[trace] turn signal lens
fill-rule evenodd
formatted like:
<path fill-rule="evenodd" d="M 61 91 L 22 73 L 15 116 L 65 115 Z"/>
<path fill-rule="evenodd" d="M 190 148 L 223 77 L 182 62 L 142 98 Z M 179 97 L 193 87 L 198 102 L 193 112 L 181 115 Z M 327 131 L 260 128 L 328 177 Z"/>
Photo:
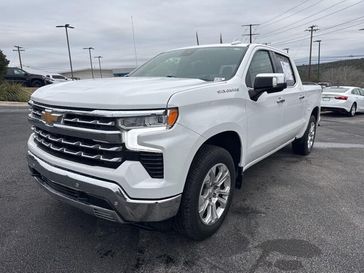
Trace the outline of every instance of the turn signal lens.
<path fill-rule="evenodd" d="M 179 113 L 178 112 L 178 108 L 170 108 L 172 109 L 168 109 L 167 116 L 167 126 L 168 128 L 172 128 L 176 122 L 178 118 Z"/>
<path fill-rule="evenodd" d="M 340 100 L 347 100 L 348 98 L 348 96 L 337 96 L 339 97 L 335 97 L 335 99 Z"/>

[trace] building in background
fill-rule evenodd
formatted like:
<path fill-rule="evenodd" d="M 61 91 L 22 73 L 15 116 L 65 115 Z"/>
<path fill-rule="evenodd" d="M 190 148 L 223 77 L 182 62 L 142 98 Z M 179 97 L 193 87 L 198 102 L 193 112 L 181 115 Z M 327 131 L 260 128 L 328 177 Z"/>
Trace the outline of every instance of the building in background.
<path fill-rule="evenodd" d="M 103 79 L 104 78 L 119 77 L 122 77 L 126 75 L 131 72 L 134 68 L 117 68 L 115 69 L 103 69 L 101 70 Z M 91 79 L 92 77 L 91 69 L 89 68 L 87 69 L 75 70 L 73 71 L 74 77 L 74 78 L 79 79 Z M 95 78 L 101 78 L 99 69 L 94 68 L 94 74 Z M 68 72 L 61 72 L 60 74 L 65 76 L 71 78 L 71 72 L 67 71 Z"/>

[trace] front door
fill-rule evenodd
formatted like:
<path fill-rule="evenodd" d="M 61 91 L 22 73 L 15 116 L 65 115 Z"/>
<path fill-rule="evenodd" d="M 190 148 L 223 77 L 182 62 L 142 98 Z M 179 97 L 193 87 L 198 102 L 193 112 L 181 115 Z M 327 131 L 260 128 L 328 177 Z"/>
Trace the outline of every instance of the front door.
<path fill-rule="evenodd" d="M 248 125 L 247 142 L 246 165 L 261 157 L 283 144 L 282 138 L 284 134 L 282 126 L 284 103 L 281 92 L 269 94 L 265 93 L 256 101 L 250 100 L 247 104 L 247 125 Z M 271 54 L 265 50 L 259 50 L 255 52 L 250 64 L 246 77 L 246 84 L 248 88 L 253 88 L 253 85 L 256 75 L 262 73 L 273 73 L 275 72 L 272 61 Z"/>

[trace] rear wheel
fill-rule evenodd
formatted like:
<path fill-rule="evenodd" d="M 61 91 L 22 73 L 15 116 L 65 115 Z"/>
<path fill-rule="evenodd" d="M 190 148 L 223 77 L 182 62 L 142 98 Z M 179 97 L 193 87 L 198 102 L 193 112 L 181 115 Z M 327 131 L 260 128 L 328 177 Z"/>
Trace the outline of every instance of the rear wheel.
<path fill-rule="evenodd" d="M 188 237 L 194 240 L 202 240 L 212 235 L 216 232 L 223 222 L 231 203 L 233 193 L 235 178 L 235 172 L 234 163 L 230 153 L 223 148 L 211 145 L 206 145 L 201 148 L 192 163 L 187 179 L 179 211 L 176 217 L 176 226 L 179 231 Z"/>
<path fill-rule="evenodd" d="M 311 115 L 310 120 L 308 124 L 308 126 L 304 134 L 301 139 L 296 139 L 292 144 L 292 146 L 294 153 L 302 155 L 308 155 L 311 151 L 313 147 L 315 139 L 316 133 L 316 127 L 317 129 L 316 122 L 317 122 L 315 116 Z"/>
<path fill-rule="evenodd" d="M 356 113 L 357 109 L 357 107 L 356 103 L 352 103 L 354 104 L 352 105 L 350 111 L 348 112 L 348 116 L 350 117 L 354 117 Z"/>

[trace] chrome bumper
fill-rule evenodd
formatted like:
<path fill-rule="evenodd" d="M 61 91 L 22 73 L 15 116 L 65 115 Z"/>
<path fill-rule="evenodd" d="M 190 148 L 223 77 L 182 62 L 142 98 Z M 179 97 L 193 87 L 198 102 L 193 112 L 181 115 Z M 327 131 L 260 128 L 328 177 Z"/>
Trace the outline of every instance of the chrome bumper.
<path fill-rule="evenodd" d="M 119 185 L 114 182 L 100 179 L 76 173 L 56 167 L 47 163 L 28 151 L 28 164 L 31 171 L 32 175 L 41 187 L 54 197 L 62 201 L 78 208 L 88 213 L 107 220 L 123 223 L 128 222 L 152 222 L 161 221 L 172 217 L 176 215 L 178 211 L 181 199 L 181 195 L 159 200 L 144 200 L 130 199 Z"/>

